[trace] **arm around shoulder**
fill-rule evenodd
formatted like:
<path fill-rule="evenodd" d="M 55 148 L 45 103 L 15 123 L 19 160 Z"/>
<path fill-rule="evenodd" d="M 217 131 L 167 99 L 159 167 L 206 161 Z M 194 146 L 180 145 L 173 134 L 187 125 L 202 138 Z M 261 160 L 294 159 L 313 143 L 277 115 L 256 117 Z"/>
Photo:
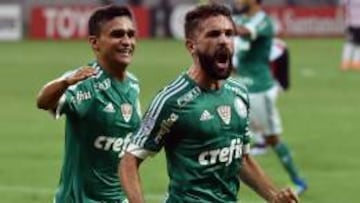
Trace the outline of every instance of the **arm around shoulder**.
<path fill-rule="evenodd" d="M 50 110 L 55 110 L 58 104 L 59 100 L 69 86 L 70 85 L 66 79 L 64 78 L 61 78 L 51 81 L 45 85 L 43 87 L 38 94 L 37 99 L 37 106 L 39 109 Z"/>
<path fill-rule="evenodd" d="M 52 81 L 48 83 L 42 88 L 38 94 L 37 99 L 37 107 L 41 109 L 48 110 L 55 110 L 61 97 L 67 89 L 70 86 L 77 83 L 78 82 L 87 79 L 87 78 L 96 74 L 96 70 L 94 68 L 90 67 L 83 67 L 66 77 L 61 77 Z"/>

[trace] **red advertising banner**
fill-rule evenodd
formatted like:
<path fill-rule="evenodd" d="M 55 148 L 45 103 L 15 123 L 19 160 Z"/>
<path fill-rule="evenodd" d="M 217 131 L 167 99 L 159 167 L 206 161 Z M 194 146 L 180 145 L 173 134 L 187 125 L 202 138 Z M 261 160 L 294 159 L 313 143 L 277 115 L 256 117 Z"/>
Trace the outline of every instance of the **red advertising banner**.
<path fill-rule="evenodd" d="M 345 23 L 343 14 L 335 7 L 270 7 L 265 10 L 271 15 L 275 22 L 280 28 L 280 33 L 286 36 L 293 37 L 330 37 L 339 36 L 343 35 Z"/>
<path fill-rule="evenodd" d="M 88 20 L 95 6 L 68 6 L 46 7 L 38 6 L 40 7 L 34 7 L 31 12 L 31 18 L 29 26 L 30 32 L 30 37 L 38 39 L 81 39 L 87 37 L 87 26 Z M 141 7 L 132 7 L 132 11 L 133 11 L 137 26 L 138 36 L 140 38 L 144 38 L 149 37 L 150 33 L 149 21 L 150 17 L 150 13 L 147 8 Z"/>

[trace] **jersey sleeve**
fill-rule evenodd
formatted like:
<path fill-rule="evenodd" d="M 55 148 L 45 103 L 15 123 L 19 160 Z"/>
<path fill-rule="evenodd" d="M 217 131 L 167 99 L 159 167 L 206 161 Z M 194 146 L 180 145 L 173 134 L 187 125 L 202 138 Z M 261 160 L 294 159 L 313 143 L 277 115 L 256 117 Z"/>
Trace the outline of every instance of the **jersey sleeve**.
<path fill-rule="evenodd" d="M 245 86 L 243 89 L 242 87 L 243 93 L 242 95 L 241 93 L 241 98 L 242 96 L 245 102 L 246 108 L 246 121 L 245 132 L 243 140 L 243 150 L 242 148 L 243 154 L 249 154 L 250 152 L 250 146 L 251 140 L 252 135 L 250 129 L 250 101 L 248 92 Z"/>
<path fill-rule="evenodd" d="M 246 130 L 244 137 L 243 144 L 244 144 L 243 146 L 243 150 L 242 150 L 244 154 L 249 154 L 250 152 L 250 147 L 251 137 L 251 133 L 249 127 L 249 114 L 248 112 L 248 116 L 245 130 Z M 249 113 L 249 110 L 248 111 Z"/>
<path fill-rule="evenodd" d="M 271 21 L 266 15 L 265 13 L 261 12 L 252 18 L 251 20 L 244 24 L 244 25 L 250 32 L 250 36 L 249 40 L 253 41 L 254 40 L 260 37 L 264 37 L 265 36 L 269 37 L 273 36 L 273 25 Z"/>
<path fill-rule="evenodd" d="M 171 106 L 166 100 L 166 95 L 159 93 L 152 102 L 150 106 L 147 110 L 140 126 L 137 132 L 133 135 L 130 143 L 126 151 L 139 158 L 144 159 L 149 156 L 152 156 L 161 150 L 165 142 L 165 138 L 171 134 L 172 126 L 177 119 L 177 114 L 172 113 Z"/>
<path fill-rule="evenodd" d="M 59 100 L 57 108 L 55 112 L 55 118 L 57 119 L 63 114 L 76 116 L 80 118 L 82 118 L 87 112 L 91 105 L 94 95 L 93 89 L 89 83 L 88 79 L 87 79 L 76 84 L 68 87 L 68 88 Z M 67 75 L 72 73 L 66 73 Z"/>

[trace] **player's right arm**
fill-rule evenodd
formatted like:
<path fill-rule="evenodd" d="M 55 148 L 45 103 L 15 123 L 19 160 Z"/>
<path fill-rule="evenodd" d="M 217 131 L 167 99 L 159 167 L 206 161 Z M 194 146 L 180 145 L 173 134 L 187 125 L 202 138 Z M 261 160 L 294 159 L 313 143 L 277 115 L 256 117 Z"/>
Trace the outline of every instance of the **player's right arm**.
<path fill-rule="evenodd" d="M 169 97 L 175 92 L 180 90 L 179 86 L 184 83 L 179 82 L 160 91 L 151 103 L 150 107 L 147 110 L 143 119 L 140 127 L 132 137 L 129 145 L 126 150 L 126 152 L 119 165 L 118 171 L 122 187 L 123 187 L 130 203 L 144 203 L 143 193 L 141 187 L 141 182 L 139 174 L 139 164 L 148 157 L 154 155 L 161 150 L 165 142 L 165 137 L 170 136 L 172 130 L 170 126 L 163 125 L 165 121 L 175 123 L 177 119 L 175 115 L 172 111 L 171 105 L 168 102 Z"/>
<path fill-rule="evenodd" d="M 37 107 L 41 109 L 55 111 L 58 105 L 59 101 L 61 97 L 67 89 L 68 87 L 77 83 L 80 81 L 84 80 L 93 75 L 96 74 L 96 70 L 94 68 L 88 67 L 84 67 L 67 76 L 63 77 L 61 77 L 52 81 L 51 81 L 45 85 L 43 87 L 38 94 L 37 99 Z"/>
<path fill-rule="evenodd" d="M 122 160 L 119 165 L 119 171 L 118 169 L 120 180 L 121 180 L 121 184 L 124 190 L 127 195 L 128 201 L 131 203 L 143 203 L 144 201 L 143 194 L 141 186 L 141 182 L 139 172 L 139 167 L 142 161 L 143 160 L 139 158 L 127 152 L 126 152 L 122 159 Z"/>

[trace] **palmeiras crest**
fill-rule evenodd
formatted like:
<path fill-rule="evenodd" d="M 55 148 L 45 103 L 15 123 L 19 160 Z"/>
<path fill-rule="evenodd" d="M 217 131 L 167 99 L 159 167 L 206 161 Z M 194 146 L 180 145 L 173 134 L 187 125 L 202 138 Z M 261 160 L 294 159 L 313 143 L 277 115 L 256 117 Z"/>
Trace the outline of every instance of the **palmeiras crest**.
<path fill-rule="evenodd" d="M 123 104 L 121 104 L 120 109 L 121 107 L 121 112 L 123 119 L 124 117 L 125 122 L 129 122 L 132 116 L 133 110 L 133 108 L 131 104 L 125 103 Z"/>
<path fill-rule="evenodd" d="M 225 124 L 228 125 L 230 124 L 231 116 L 231 107 L 227 105 L 222 105 L 217 108 L 217 112 L 220 117 Z"/>

